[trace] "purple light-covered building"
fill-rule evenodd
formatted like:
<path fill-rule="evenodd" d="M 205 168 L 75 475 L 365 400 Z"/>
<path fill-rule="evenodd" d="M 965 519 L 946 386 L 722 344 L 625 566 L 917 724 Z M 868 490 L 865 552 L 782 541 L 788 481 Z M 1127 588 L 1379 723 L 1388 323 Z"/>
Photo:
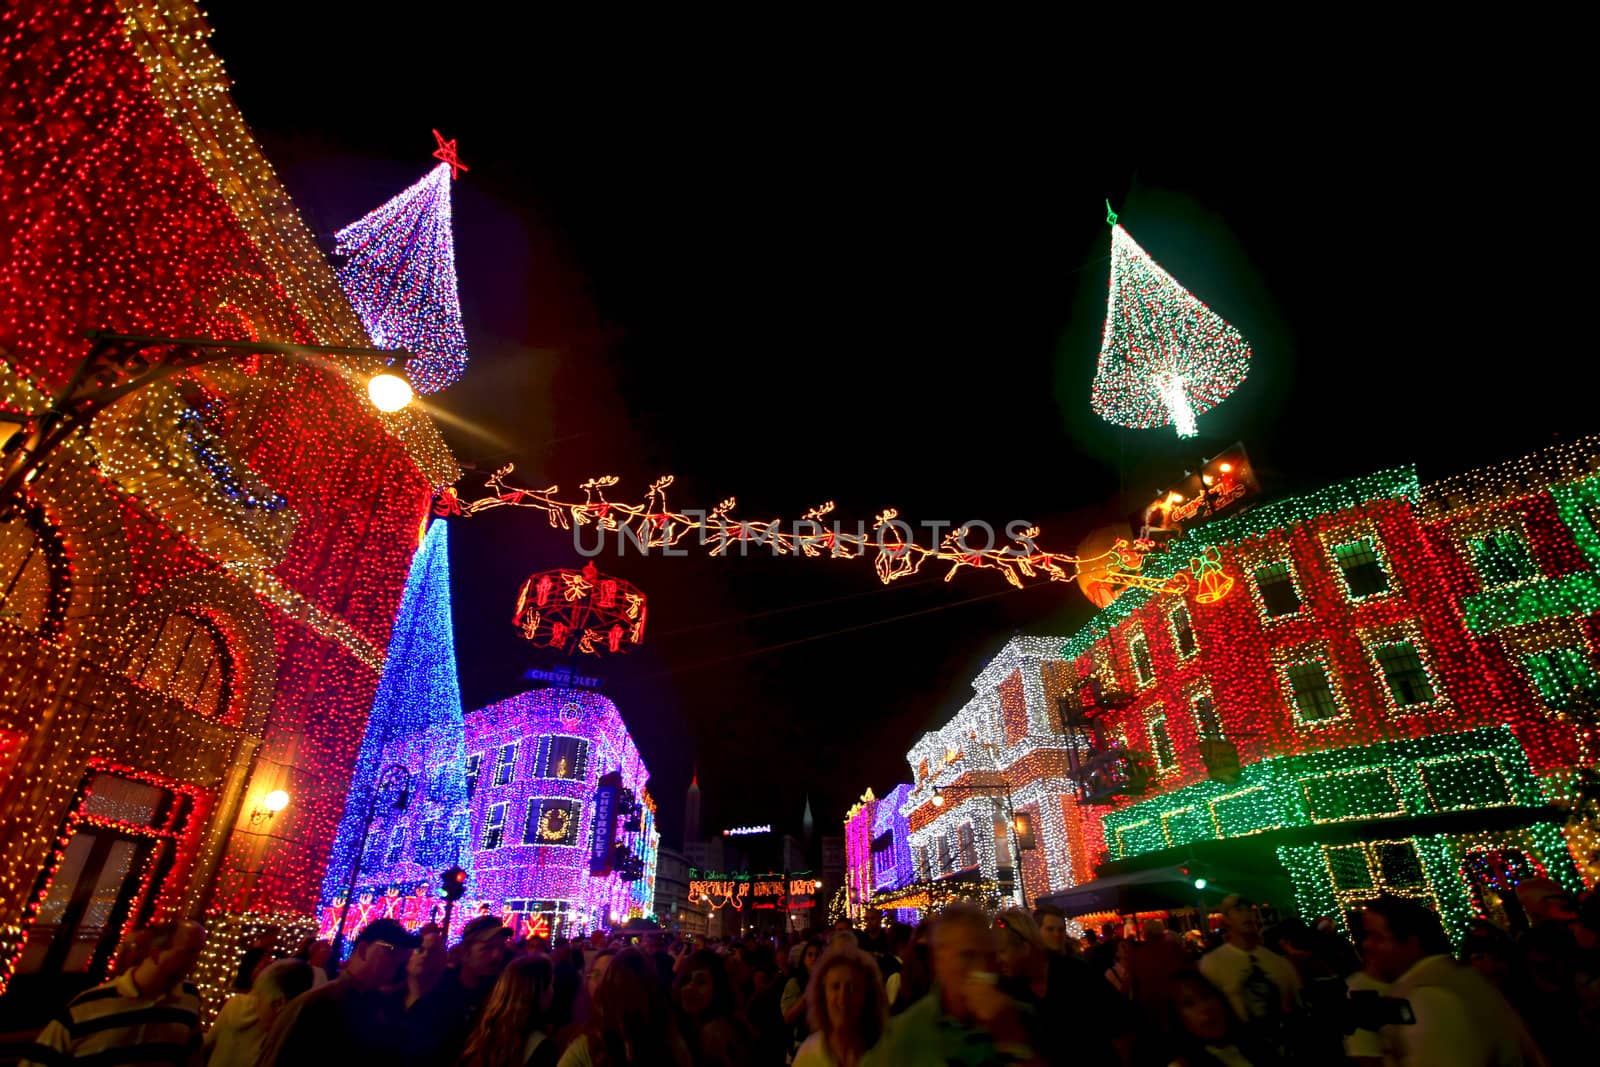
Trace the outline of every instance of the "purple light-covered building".
<path fill-rule="evenodd" d="M 879 892 L 900 888 L 916 880 L 910 844 L 908 820 L 901 810 L 912 787 L 909 783 L 901 783 L 879 800 L 875 808 L 872 827 L 873 890 Z"/>
<path fill-rule="evenodd" d="M 614 703 L 598 693 L 571 688 L 547 688 L 526 692 L 468 714 L 465 723 L 474 900 L 464 901 L 468 914 L 490 913 L 558 935 L 571 935 L 652 913 L 658 839 L 654 826 L 655 806 L 647 792 L 648 772 Z M 621 789 L 638 799 L 635 817 L 598 798 L 608 773 L 619 772 Z M 606 857 L 613 851 L 643 859 L 641 876 L 632 881 Z"/>

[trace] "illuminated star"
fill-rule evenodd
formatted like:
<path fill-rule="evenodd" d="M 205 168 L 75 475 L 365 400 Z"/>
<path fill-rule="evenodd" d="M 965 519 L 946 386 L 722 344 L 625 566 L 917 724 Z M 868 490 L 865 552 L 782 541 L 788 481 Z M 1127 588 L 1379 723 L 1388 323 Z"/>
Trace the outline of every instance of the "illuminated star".
<path fill-rule="evenodd" d="M 432 131 L 437 143 L 437 147 L 432 156 L 448 164 L 452 169 L 452 179 L 459 179 L 459 172 L 470 170 L 467 166 L 460 162 L 457 153 L 457 139 L 445 140 L 439 131 L 436 129 Z"/>

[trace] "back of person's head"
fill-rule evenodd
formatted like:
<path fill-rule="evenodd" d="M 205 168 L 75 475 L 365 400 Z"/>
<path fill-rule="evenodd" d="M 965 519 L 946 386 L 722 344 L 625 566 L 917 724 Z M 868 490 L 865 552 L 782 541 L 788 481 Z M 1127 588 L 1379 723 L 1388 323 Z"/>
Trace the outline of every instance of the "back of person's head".
<path fill-rule="evenodd" d="M 983 933 L 989 931 L 989 920 L 983 909 L 976 905 L 965 901 L 956 901 L 942 907 L 932 921 L 929 934 L 930 942 L 937 946 L 950 932 L 959 928 L 964 928 Z"/>
<path fill-rule="evenodd" d="M 1052 916 L 1065 922 L 1066 918 L 1064 911 L 1058 906 L 1047 903 L 1036 904 L 1032 914 L 1036 922 L 1042 923 L 1046 916 Z"/>
<path fill-rule="evenodd" d="M 1451 946 L 1438 915 L 1427 907 L 1412 900 L 1385 893 L 1364 906 L 1385 920 L 1392 938 L 1398 943 L 1403 943 L 1414 937 L 1418 940 L 1423 956 L 1451 953 Z"/>
<path fill-rule="evenodd" d="M 314 977 L 311 966 L 303 960 L 292 958 L 275 960 L 266 966 L 255 979 L 252 989 L 259 1002 L 287 1002 L 312 988 Z"/>
<path fill-rule="evenodd" d="M 807 1020 L 812 1030 L 826 1033 L 832 1030 L 854 1028 L 862 1038 L 862 1048 L 871 1050 L 882 1036 L 887 1024 L 888 1010 L 884 981 L 877 965 L 870 955 L 851 945 L 836 942 L 823 956 L 812 970 L 806 990 Z M 852 972 L 855 984 L 862 994 L 860 1014 L 856 1019 L 831 1019 L 827 991 L 829 973 L 840 968 Z"/>
<path fill-rule="evenodd" d="M 1037 923 L 1030 913 L 1021 908 L 1012 907 L 1001 910 L 995 918 L 994 927 L 1003 937 L 1026 945 L 1041 951 L 1048 951 Z"/>
<path fill-rule="evenodd" d="M 595 990 L 591 1049 L 600 1067 L 641 1067 L 646 1064 L 669 1064 L 676 1061 L 673 1051 L 677 1041 L 672 1026 L 670 1002 L 657 977 L 655 966 L 645 954 L 634 947 L 617 953 Z"/>
<path fill-rule="evenodd" d="M 912 943 L 914 931 L 909 925 L 899 922 L 893 922 L 888 931 L 888 942 L 891 949 L 897 952 Z"/>
<path fill-rule="evenodd" d="M 768 944 L 760 944 L 751 951 L 747 958 L 747 962 L 752 971 L 769 977 L 777 972 L 777 960 L 772 946 Z"/>
<path fill-rule="evenodd" d="M 843 945 L 852 948 L 859 948 L 858 938 L 854 931 L 847 929 L 834 929 L 829 936 L 828 947 Z"/>
<path fill-rule="evenodd" d="M 554 966 L 547 957 L 540 955 L 523 955 L 511 962 L 502 972 L 496 981 L 477 1024 L 464 1050 L 461 1062 L 476 1067 L 520 1067 L 526 1040 L 533 1031 L 548 1024 L 547 1013 L 553 996 Z"/>

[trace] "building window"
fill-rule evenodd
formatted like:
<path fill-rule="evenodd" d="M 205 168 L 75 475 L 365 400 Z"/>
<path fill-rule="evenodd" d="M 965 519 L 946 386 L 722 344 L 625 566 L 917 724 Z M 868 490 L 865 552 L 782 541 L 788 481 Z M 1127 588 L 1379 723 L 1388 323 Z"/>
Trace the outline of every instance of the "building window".
<path fill-rule="evenodd" d="M 963 870 L 973 868 L 978 865 L 974 830 L 970 823 L 964 822 L 958 827 L 958 842 L 960 863 Z"/>
<path fill-rule="evenodd" d="M 485 827 L 482 848 L 486 850 L 498 849 L 503 842 L 505 817 L 507 805 L 504 801 L 490 807 Z"/>
<path fill-rule="evenodd" d="M 1155 675 L 1147 638 L 1142 631 L 1136 631 L 1130 637 L 1128 643 L 1129 651 L 1138 684 L 1142 687 L 1151 683 L 1154 679 Z"/>
<path fill-rule="evenodd" d="M 413 861 L 425 865 L 431 864 L 435 859 L 433 852 L 439 832 L 440 824 L 439 819 L 429 819 L 421 824 L 419 831 L 413 843 L 412 854 Z"/>
<path fill-rule="evenodd" d="M 1397 707 L 1406 707 L 1434 702 L 1437 695 L 1416 646 L 1410 641 L 1397 641 L 1378 645 L 1373 651 L 1390 694 Z"/>
<path fill-rule="evenodd" d="M 1202 738 L 1218 739 L 1223 736 L 1219 716 L 1216 711 L 1213 699 L 1209 692 L 1203 691 L 1194 694 L 1191 698 L 1191 709 Z"/>
<path fill-rule="evenodd" d="M 1255 582 L 1267 617 L 1276 618 L 1293 614 L 1299 611 L 1301 602 L 1295 587 L 1288 561 L 1277 561 L 1256 567 L 1254 573 Z"/>
<path fill-rule="evenodd" d="M 1469 542 L 1474 566 L 1484 589 L 1506 586 L 1541 578 L 1541 573 L 1522 534 L 1512 529 L 1497 529 L 1486 536 Z"/>
<path fill-rule="evenodd" d="M 1378 555 L 1375 543 L 1372 538 L 1367 537 L 1334 546 L 1333 551 L 1335 561 L 1341 572 L 1346 586 L 1352 599 L 1362 599 L 1387 592 L 1389 588 L 1389 578 Z"/>
<path fill-rule="evenodd" d="M 939 852 L 938 859 L 940 876 L 951 873 L 954 868 L 954 862 L 951 850 L 950 839 L 948 833 L 941 833 L 938 840 Z"/>
<path fill-rule="evenodd" d="M 498 754 L 494 774 L 494 785 L 503 786 L 511 783 L 514 779 L 515 764 L 518 746 L 515 742 L 501 747 Z"/>
<path fill-rule="evenodd" d="M 466 793 L 469 799 L 474 795 L 480 772 L 483 758 L 483 754 L 475 754 L 468 757 L 466 768 Z"/>
<path fill-rule="evenodd" d="M 1188 658 L 1197 651 L 1197 643 L 1193 629 L 1191 617 L 1185 604 L 1180 601 L 1173 608 L 1168 616 L 1175 649 L 1180 658 Z"/>
<path fill-rule="evenodd" d="M 385 860 L 385 866 L 390 867 L 399 862 L 403 854 L 407 835 L 407 826 L 404 822 L 395 824 L 390 834 L 388 851 Z"/>
<path fill-rule="evenodd" d="M 549 736 L 542 740 L 536 775 L 541 778 L 552 778 L 568 780 L 582 779 L 586 771 L 587 742 L 579 738 L 564 736 Z"/>
<path fill-rule="evenodd" d="M 21 515 L 0 523 L 0 621 L 34 633 L 42 630 L 49 619 L 52 596 L 51 574 L 45 545 L 31 523 Z"/>
<path fill-rule="evenodd" d="M 220 631 L 208 620 L 186 612 L 177 612 L 167 617 L 151 639 L 143 640 L 132 658 L 137 665 L 130 675 L 141 685 L 162 693 L 197 714 L 213 718 L 227 709 L 230 665 L 226 655 L 226 644 Z"/>
<path fill-rule="evenodd" d="M 1313 659 L 1290 664 L 1284 669 L 1299 719 L 1304 722 L 1316 722 L 1338 717 L 1340 713 L 1326 668 L 1321 661 Z"/>
<path fill-rule="evenodd" d="M 578 827 L 581 816 L 580 801 L 563 798 L 533 798 L 529 803 L 523 838 L 524 843 L 542 845 L 573 845 L 577 843 Z"/>
<path fill-rule="evenodd" d="M 1152 752 L 1158 771 L 1164 772 L 1173 769 L 1177 763 L 1175 751 L 1168 729 L 1166 714 L 1153 717 L 1149 722 L 1149 730 Z"/>
<path fill-rule="evenodd" d="M 1600 685 L 1587 654 L 1581 647 L 1566 646 L 1524 656 L 1527 671 L 1546 706 L 1555 710 L 1564 710 L 1593 703 L 1600 698 Z"/>

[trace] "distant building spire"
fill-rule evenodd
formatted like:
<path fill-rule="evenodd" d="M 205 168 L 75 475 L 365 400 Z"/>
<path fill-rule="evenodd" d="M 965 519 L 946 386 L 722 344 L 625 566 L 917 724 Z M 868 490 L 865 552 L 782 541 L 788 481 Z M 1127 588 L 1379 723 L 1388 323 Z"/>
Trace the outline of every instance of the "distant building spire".
<path fill-rule="evenodd" d="M 684 847 L 686 851 L 701 840 L 701 792 L 698 782 L 697 764 L 695 764 L 690 785 L 686 793 L 684 828 Z"/>
<path fill-rule="evenodd" d="M 810 803 L 809 802 L 809 795 L 807 792 L 806 797 L 802 825 L 804 836 L 808 846 L 813 836 L 814 828 L 814 820 Z"/>

